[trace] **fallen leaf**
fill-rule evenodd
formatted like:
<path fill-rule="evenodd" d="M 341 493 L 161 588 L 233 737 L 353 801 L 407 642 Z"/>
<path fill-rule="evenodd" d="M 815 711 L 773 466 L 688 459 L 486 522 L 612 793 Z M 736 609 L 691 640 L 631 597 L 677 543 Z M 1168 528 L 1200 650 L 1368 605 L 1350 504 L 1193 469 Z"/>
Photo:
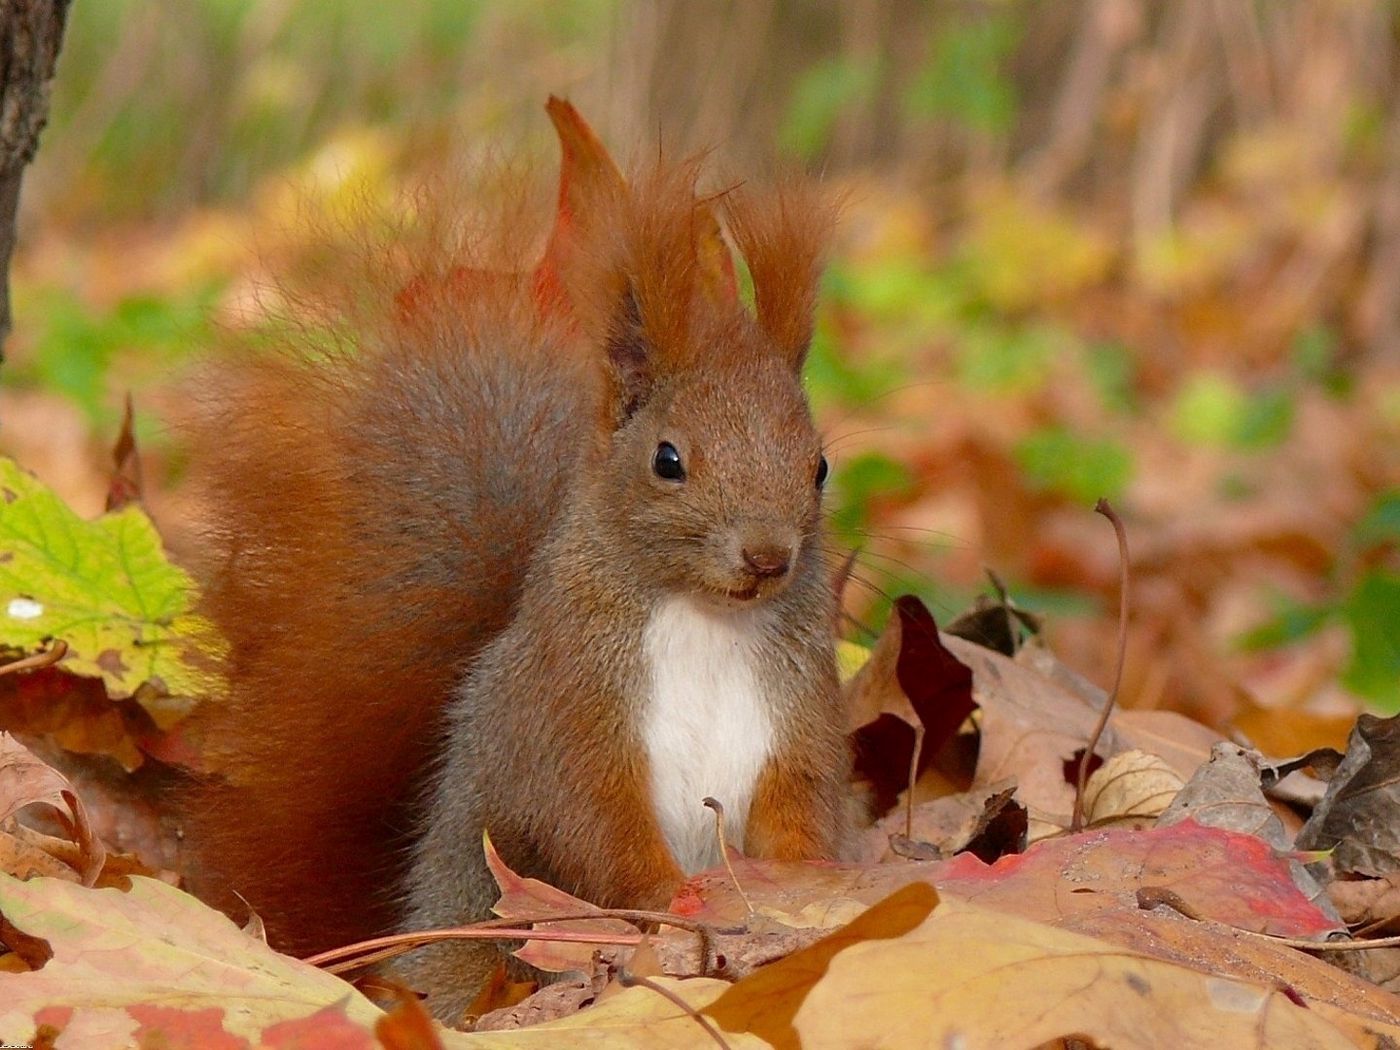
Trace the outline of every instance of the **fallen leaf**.
<path fill-rule="evenodd" d="M 1336 871 L 1381 876 L 1400 871 L 1400 824 L 1395 815 L 1400 812 L 1400 715 L 1384 719 L 1362 713 L 1347 745 L 1346 755 L 1328 784 L 1327 792 L 1297 836 L 1296 845 L 1303 850 L 1332 849 L 1331 862 Z"/>
<path fill-rule="evenodd" d="M 1209 758 L 1212 747 L 1223 738 L 1221 734 L 1175 711 L 1163 710 L 1130 710 L 1114 710 L 1113 723 L 1131 747 L 1162 758 L 1184 781 L 1192 776 L 1197 768 Z"/>
<path fill-rule="evenodd" d="M 798 1048 L 801 1044 L 793 1025 L 794 1017 L 813 987 L 822 980 L 835 958 L 846 948 L 864 942 L 886 942 L 898 939 L 923 923 L 940 901 L 937 892 L 927 884 L 915 883 L 901 888 L 830 935 L 776 963 L 757 971 L 726 991 L 703 1011 L 729 1032 L 752 1032 L 778 1048 Z"/>
<path fill-rule="evenodd" d="M 439 1028 L 415 994 L 401 986 L 395 985 L 392 990 L 397 1004 L 375 1023 L 374 1034 L 385 1050 L 444 1050 Z"/>
<path fill-rule="evenodd" d="M 939 859 L 953 855 L 957 851 L 956 847 L 969 841 L 995 798 L 1008 790 L 1014 794 L 1014 783 L 1008 781 L 1000 784 L 945 796 L 918 803 L 913 808 L 909 836 L 914 840 L 934 847 L 937 857 L 919 859 Z M 891 837 L 905 833 L 905 814 L 901 809 L 888 814 L 865 832 L 862 837 L 861 860 L 866 863 L 876 863 L 894 858 L 896 854 L 891 851 Z"/>
<path fill-rule="evenodd" d="M 963 640 L 945 636 L 945 644 L 973 672 L 973 697 L 982 714 L 979 725 L 981 738 L 973 786 L 981 787 L 1012 778 L 1017 783 L 1017 796 L 1034 820 L 1061 827 L 1068 827 L 1074 793 L 1064 774 L 1065 764 L 1084 748 L 1098 713 L 1079 697 L 1024 664 Z M 1101 738 L 1096 752 L 1104 758 L 1126 748 L 1126 744 L 1111 722 Z"/>
<path fill-rule="evenodd" d="M 129 504 L 142 502 L 143 492 L 141 461 L 134 434 L 134 409 L 132 397 L 128 391 L 125 400 L 123 418 L 118 438 L 113 449 L 114 472 L 110 480 L 105 502 L 105 509 L 109 512 L 119 510 Z"/>
<path fill-rule="evenodd" d="M 1341 1011 L 1311 1011 L 1270 983 L 1250 983 L 1201 973 L 1196 967 L 1151 957 L 1098 939 L 956 900 L 942 900 L 931 889 L 916 884 L 902 888 L 829 937 L 738 982 L 702 1011 L 730 1035 L 756 1034 L 778 1049 L 867 1045 L 892 1048 L 948 1045 L 997 1048 L 1035 1047 L 1073 1035 L 1101 1045 L 1153 1045 L 1185 1047 L 1309 1045 L 1322 1047 L 1368 1045 L 1400 1033 L 1396 1026 Z"/>
<path fill-rule="evenodd" d="M 514 1009 L 521 1010 L 535 1001 L 557 996 L 572 1013 L 553 1021 L 505 1030 L 479 1028 L 475 1033 L 447 1043 L 449 1048 L 544 1050 L 548 1048 L 604 1048 L 608 1050 L 705 1050 L 716 1045 L 695 1018 L 651 987 L 633 986 L 582 1012 L 574 1005 L 581 994 L 585 1003 L 593 998 L 592 990 L 580 984 L 569 984 L 558 994 L 551 985 Z M 691 1011 L 702 1011 L 732 986 L 714 978 L 675 979 L 662 977 L 649 982 L 685 1003 Z M 731 1050 L 762 1050 L 769 1045 L 753 1035 L 735 1034 L 724 1037 Z M 498 1020 L 494 1017 L 482 1020 L 494 1025 Z"/>
<path fill-rule="evenodd" d="M 290 1045 L 291 1030 L 329 1026 L 355 1031 L 372 1025 L 381 1012 L 340 979 L 276 952 L 240 931 L 228 918 L 162 882 L 133 876 L 129 890 L 89 889 L 54 879 L 35 879 L 24 883 L 0 874 L 0 914 L 19 931 L 47 942 L 53 957 L 38 971 L 0 976 L 0 1042 L 24 1044 L 33 1038 L 36 1024 L 47 1014 L 64 1012 L 64 1041 L 75 1046 L 116 1046 L 132 1044 L 143 1030 L 150 1046 L 165 1037 L 171 1045 Z"/>
<path fill-rule="evenodd" d="M 1146 827 L 1176 798 L 1184 783 L 1179 774 L 1163 759 L 1156 755 L 1134 749 L 1112 756 L 1086 780 L 1084 795 L 1085 822 L 1091 827 L 1123 825 Z"/>
<path fill-rule="evenodd" d="M 41 761 L 9 734 L 0 732 L 0 824 L 25 808 L 39 802 L 58 810 L 79 849 L 77 870 L 81 883 L 92 886 L 102 869 L 106 850 L 93 833 L 84 806 L 64 776 Z"/>
<path fill-rule="evenodd" d="M 1322 748 L 1343 748 L 1354 723 L 1353 717 L 1325 717 L 1288 707 L 1264 707 L 1246 698 L 1229 722 L 1253 746 L 1266 755 L 1277 756 L 1296 755 Z"/>
<path fill-rule="evenodd" d="M 0 647 L 29 653 L 57 637 L 67 642 L 70 650 L 58 666 L 70 674 L 100 678 L 112 698 L 136 698 L 161 724 L 165 700 L 172 697 L 177 717 L 187 713 L 189 698 L 210 695 L 218 687 L 201 654 L 217 653 L 221 648 L 211 623 L 192 613 L 196 592 L 191 576 L 168 561 L 154 526 L 138 506 L 130 505 L 89 522 L 79 519 L 57 496 L 9 459 L 0 457 Z"/>
<path fill-rule="evenodd" d="M 1378 934 L 1392 927 L 1400 928 L 1400 872 L 1377 878 L 1336 879 L 1328 885 L 1327 892 L 1342 919 L 1351 927 L 1375 927 Z"/>
<path fill-rule="evenodd" d="M 501 1007 L 481 1016 L 473 1028 L 475 1032 L 506 1031 L 533 1026 L 573 1015 L 594 1001 L 599 993 L 592 980 L 585 979 L 573 980 L 562 979 L 547 985 L 513 1005 Z"/>
<path fill-rule="evenodd" d="M 1158 819 L 1158 826 L 1166 827 L 1188 819 L 1205 826 L 1216 827 L 1255 836 L 1280 851 L 1289 847 L 1288 834 L 1261 790 L 1261 756 L 1228 742 L 1215 744 L 1209 761 L 1200 768 Z"/>
<path fill-rule="evenodd" d="M 973 711 L 971 671 L 943 645 L 934 619 L 920 599 L 907 595 L 897 599 L 887 624 L 869 657 L 845 687 L 854 756 L 854 775 L 872 795 L 872 815 L 877 816 L 889 811 L 909 785 L 909 773 L 916 745 L 921 749 L 917 775 L 927 772 L 935 757 Z M 924 728 L 922 745 L 917 744 L 916 725 Z"/>
<path fill-rule="evenodd" d="M 482 837 L 486 862 L 502 894 L 492 909 L 500 918 L 517 919 L 527 922 L 555 915 L 577 914 L 598 911 L 597 907 L 537 879 L 520 877 L 505 864 L 487 834 Z M 597 944 L 534 940 L 528 941 L 513 953 L 518 958 L 546 972 L 590 971 L 593 954 L 598 950 Z M 564 923 L 534 922 L 533 928 L 544 930 L 564 930 L 616 935 L 633 940 L 638 934 L 636 927 L 620 919 L 601 917 Z"/>

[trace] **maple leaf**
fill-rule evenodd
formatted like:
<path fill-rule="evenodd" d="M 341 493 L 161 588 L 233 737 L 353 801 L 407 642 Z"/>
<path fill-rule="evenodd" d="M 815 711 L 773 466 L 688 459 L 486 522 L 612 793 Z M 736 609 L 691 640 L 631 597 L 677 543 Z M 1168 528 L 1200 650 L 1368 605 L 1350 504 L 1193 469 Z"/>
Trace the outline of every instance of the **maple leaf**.
<path fill-rule="evenodd" d="M 136 698 L 162 727 L 172 724 L 186 713 L 193 699 L 217 691 L 217 680 L 200 654 L 219 653 L 221 646 L 211 623 L 193 612 L 197 592 L 191 576 L 168 561 L 153 523 L 134 503 L 90 521 L 83 521 L 49 489 L 9 459 L 0 457 L 0 647 L 27 653 L 56 638 L 68 643 L 68 652 L 59 666 L 68 673 L 101 679 L 110 698 Z"/>

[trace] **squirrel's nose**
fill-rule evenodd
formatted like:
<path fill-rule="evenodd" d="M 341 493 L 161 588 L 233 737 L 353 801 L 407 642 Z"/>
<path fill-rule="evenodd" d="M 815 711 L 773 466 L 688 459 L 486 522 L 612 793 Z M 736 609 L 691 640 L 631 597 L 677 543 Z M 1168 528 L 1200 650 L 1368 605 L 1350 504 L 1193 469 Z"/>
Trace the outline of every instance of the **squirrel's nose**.
<path fill-rule="evenodd" d="M 761 578 L 778 578 L 786 574 L 789 569 L 792 553 L 790 547 L 777 544 L 756 544 L 743 547 L 741 552 L 745 563 L 753 574 Z"/>

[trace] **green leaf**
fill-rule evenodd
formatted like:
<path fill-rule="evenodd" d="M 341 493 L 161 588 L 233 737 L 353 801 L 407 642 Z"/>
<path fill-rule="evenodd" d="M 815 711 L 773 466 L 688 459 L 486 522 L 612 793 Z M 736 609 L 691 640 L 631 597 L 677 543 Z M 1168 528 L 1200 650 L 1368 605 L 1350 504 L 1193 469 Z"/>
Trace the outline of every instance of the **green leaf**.
<path fill-rule="evenodd" d="M 837 121 L 848 107 L 870 98 L 879 80 L 880 70 L 877 63 L 842 57 L 818 63 L 803 73 L 796 84 L 785 123 L 779 133 L 779 142 L 784 149 L 805 159 L 813 158 L 826 147 Z"/>
<path fill-rule="evenodd" d="M 1343 676 L 1343 684 L 1349 689 L 1391 712 L 1400 710 L 1400 636 L 1395 628 L 1400 622 L 1400 576 L 1384 569 L 1376 569 L 1365 575 L 1344 602 L 1342 612 L 1352 632 L 1353 648 L 1351 661 Z"/>
<path fill-rule="evenodd" d="M 860 539 L 861 531 L 868 522 L 871 504 L 878 499 L 903 498 L 911 491 L 915 480 L 908 468 L 892 458 L 878 452 L 869 452 L 860 455 L 837 468 L 832 487 L 837 498 L 837 505 L 830 515 L 831 524 L 841 537 L 854 541 Z"/>
<path fill-rule="evenodd" d="M 1191 443 L 1254 450 L 1274 447 L 1286 439 L 1291 430 L 1295 412 L 1294 396 L 1286 389 L 1277 387 L 1250 393 L 1230 376 L 1204 370 L 1190 377 L 1176 396 L 1171 412 L 1171 424 L 1177 436 Z"/>
<path fill-rule="evenodd" d="M 1352 541 L 1363 549 L 1393 544 L 1400 544 L 1400 489 L 1392 489 L 1381 494 L 1364 517 L 1354 528 L 1352 534 Z"/>
<path fill-rule="evenodd" d="M 1233 441 L 1239 420 L 1247 409 L 1248 395 L 1230 377 L 1214 372 L 1200 372 L 1191 376 L 1177 395 L 1171 411 L 1172 428 L 1180 438 L 1191 443 L 1209 445 L 1228 445 Z"/>
<path fill-rule="evenodd" d="M 1253 396 L 1239 421 L 1234 444 L 1243 449 L 1264 449 L 1276 446 L 1285 440 L 1291 431 L 1295 413 L 1295 402 L 1292 394 L 1284 389 L 1276 388 L 1259 392 Z"/>
<path fill-rule="evenodd" d="M 1083 437 L 1063 427 L 1051 427 L 1035 432 L 1019 443 L 1015 450 L 1017 462 L 1033 486 L 1039 489 L 1055 492 L 1081 503 L 1090 503 L 1100 497 L 1117 498 L 1127 486 L 1132 474 L 1132 458 L 1129 451 L 1115 441 Z"/>
<path fill-rule="evenodd" d="M 908 110 L 915 115 L 945 117 L 955 120 L 969 128 L 996 134 L 1008 131 L 1015 120 L 1018 103 L 1016 91 L 1011 79 L 1003 74 L 1002 65 L 1015 47 L 1020 35 L 1019 24 L 1010 17 L 990 17 L 947 27 L 941 30 L 933 45 L 931 58 L 911 87 L 905 99 Z"/>
<path fill-rule="evenodd" d="M 1137 357 L 1130 348 L 1118 342 L 1103 342 L 1086 347 L 1084 353 L 1084 365 L 1089 378 L 1105 409 L 1117 412 L 1132 412 L 1138 407 L 1135 390 L 1137 379 Z"/>
<path fill-rule="evenodd" d="M 960 334 L 954 350 L 953 370 L 957 383 L 971 390 L 994 394 L 1032 393 L 1042 388 L 1049 377 L 1055 359 L 1074 348 L 1073 337 L 1059 328 L 1043 324 L 1010 324 L 988 321 L 968 325 Z"/>
<path fill-rule="evenodd" d="M 8 458 L 0 458 L 0 648 L 35 651 L 52 639 L 65 640 L 70 648 L 60 667 L 71 673 L 101 679 L 111 698 L 136 697 L 162 725 L 169 725 L 188 709 L 188 700 L 208 695 L 218 687 L 207 658 L 222 649 L 211 622 L 191 612 L 197 593 L 190 576 L 167 560 L 153 524 L 139 507 L 131 505 L 88 522 L 81 519 L 50 490 Z"/>
<path fill-rule="evenodd" d="M 1274 619 L 1244 633 L 1236 640 L 1239 647 L 1247 651 L 1255 651 L 1280 647 L 1297 642 L 1316 632 L 1331 619 L 1335 611 L 1332 605 L 1306 605 L 1283 600 Z"/>
<path fill-rule="evenodd" d="M 174 296 L 132 295 L 109 309 L 94 309 L 66 289 L 52 286 L 34 289 L 19 300 L 22 325 L 36 332 L 33 354 L 14 374 L 18 380 L 62 393 L 76 403 L 91 421 L 105 426 L 114 416 L 107 375 L 118 359 L 144 363 L 148 369 L 165 369 L 207 341 L 209 321 L 218 290 L 215 284 L 205 284 Z"/>

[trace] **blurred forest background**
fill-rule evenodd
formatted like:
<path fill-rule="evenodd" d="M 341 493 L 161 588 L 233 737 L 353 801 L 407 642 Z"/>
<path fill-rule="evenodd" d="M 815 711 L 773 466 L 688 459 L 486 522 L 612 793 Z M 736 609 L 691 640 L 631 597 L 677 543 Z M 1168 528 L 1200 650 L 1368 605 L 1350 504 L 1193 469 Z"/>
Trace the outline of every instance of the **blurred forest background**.
<path fill-rule="evenodd" d="M 166 427 L 183 368 L 210 345 L 215 325 L 240 324 L 257 289 L 321 219 L 349 213 L 352 200 L 398 192 L 436 153 L 531 150 L 551 177 L 557 160 L 542 103 L 551 91 L 573 100 L 622 159 L 640 150 L 713 148 L 713 171 L 757 173 L 786 162 L 820 173 L 850 199 L 824 298 L 808 383 L 833 451 L 832 520 L 838 536 L 864 552 L 847 604 L 856 622 L 877 626 L 888 594 L 919 592 L 946 623 L 997 573 L 1021 606 L 1044 614 L 1048 639 L 1066 662 L 1104 684 L 1112 677 L 1118 568 L 1112 530 L 1090 508 L 1107 495 L 1127 520 L 1136 572 L 1124 703 L 1182 710 L 1281 754 L 1340 740 L 1359 706 L 1400 710 L 1400 12 L 1394 0 L 674 0 L 78 0 L 71 13 L 47 131 L 25 187 L 14 282 L 16 328 L 0 378 L 0 450 L 18 457 L 86 515 L 99 512 L 124 393 L 136 397 L 150 508 L 177 553 L 189 534 L 178 437 Z"/>

